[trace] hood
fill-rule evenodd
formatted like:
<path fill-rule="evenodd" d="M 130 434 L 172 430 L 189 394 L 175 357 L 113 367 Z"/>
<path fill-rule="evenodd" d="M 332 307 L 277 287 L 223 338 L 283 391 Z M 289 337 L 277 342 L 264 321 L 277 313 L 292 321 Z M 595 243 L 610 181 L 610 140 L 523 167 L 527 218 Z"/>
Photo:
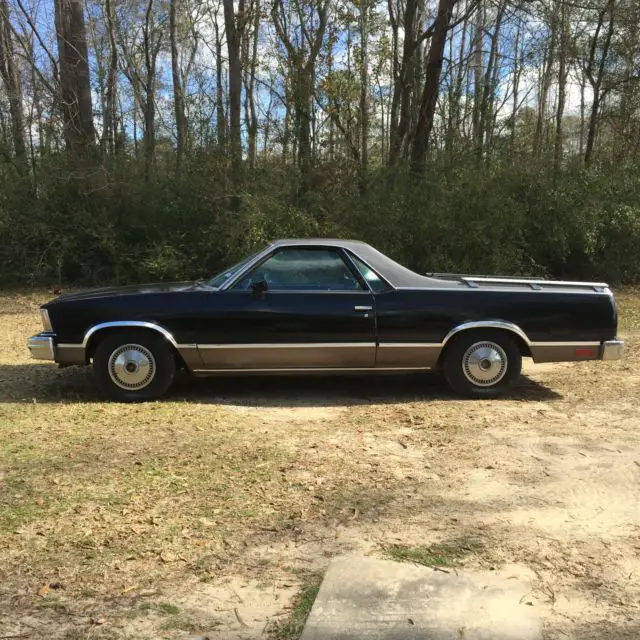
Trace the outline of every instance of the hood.
<path fill-rule="evenodd" d="M 68 302 L 101 299 L 122 296 L 172 293 L 194 291 L 202 286 L 192 281 L 187 282 L 157 283 L 111 287 L 83 290 L 64 294 L 52 300 L 49 304 L 54 304 Z"/>

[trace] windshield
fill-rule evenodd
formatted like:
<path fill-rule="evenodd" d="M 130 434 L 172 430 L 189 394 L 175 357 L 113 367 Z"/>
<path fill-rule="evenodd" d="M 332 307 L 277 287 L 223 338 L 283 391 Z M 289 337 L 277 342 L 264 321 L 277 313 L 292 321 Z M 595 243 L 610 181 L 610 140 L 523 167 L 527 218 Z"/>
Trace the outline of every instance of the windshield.
<path fill-rule="evenodd" d="M 264 250 L 262 250 L 252 254 L 233 266 L 226 268 L 208 281 L 208 285 L 214 288 L 220 288 L 226 281 L 237 273 L 243 268 L 259 254 Z"/>

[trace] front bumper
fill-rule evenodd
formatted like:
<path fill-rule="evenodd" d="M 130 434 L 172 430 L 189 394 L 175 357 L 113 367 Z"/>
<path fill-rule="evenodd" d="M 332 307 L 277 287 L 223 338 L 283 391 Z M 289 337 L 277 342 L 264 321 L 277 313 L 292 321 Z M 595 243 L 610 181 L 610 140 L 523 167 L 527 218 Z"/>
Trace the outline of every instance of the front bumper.
<path fill-rule="evenodd" d="M 55 361 L 55 352 L 54 337 L 52 334 L 42 333 L 31 337 L 30 337 L 27 344 L 32 358 L 39 360 L 44 360 Z"/>
<path fill-rule="evenodd" d="M 601 360 L 617 360 L 622 358 L 624 354 L 624 341 L 617 339 L 615 340 L 606 341 L 602 343 L 601 356 Z"/>

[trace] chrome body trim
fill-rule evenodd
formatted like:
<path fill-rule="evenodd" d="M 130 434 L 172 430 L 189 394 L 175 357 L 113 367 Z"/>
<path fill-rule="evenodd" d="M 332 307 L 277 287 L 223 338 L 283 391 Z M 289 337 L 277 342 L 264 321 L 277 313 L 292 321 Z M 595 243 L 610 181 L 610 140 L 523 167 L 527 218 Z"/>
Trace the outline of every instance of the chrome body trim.
<path fill-rule="evenodd" d="M 171 333 L 167 330 L 159 325 L 151 322 L 139 321 L 115 321 L 111 322 L 106 322 L 95 325 L 86 331 L 83 340 L 82 346 L 86 348 L 91 337 L 97 332 L 103 329 L 118 327 L 126 327 L 150 329 L 158 332 L 175 347 L 178 348 L 178 344 Z M 187 345 L 179 345 L 182 346 L 189 346 Z"/>
<path fill-rule="evenodd" d="M 28 339 L 27 344 L 32 359 L 54 361 L 55 357 L 54 335 L 39 334 L 33 336 Z"/>
<path fill-rule="evenodd" d="M 401 348 L 399 349 L 408 348 L 441 348 L 443 345 L 443 343 L 426 343 L 414 342 L 412 343 L 380 343 L 377 345 L 381 348 Z"/>
<path fill-rule="evenodd" d="M 523 340 L 529 346 L 531 342 L 525 332 L 520 327 L 513 323 L 499 320 L 489 320 L 487 321 L 477 321 L 464 323 L 451 330 L 445 337 L 442 342 L 442 346 L 444 347 L 450 339 L 460 332 L 473 329 L 497 329 L 509 331 L 515 334 Z"/>
<path fill-rule="evenodd" d="M 590 282 L 564 281 L 559 281 L 521 278 L 487 277 L 464 276 L 459 279 L 468 284 L 473 283 L 515 284 L 544 286 L 567 287 L 593 288 L 608 289 L 608 284 L 604 283 Z"/>
<path fill-rule="evenodd" d="M 602 343 L 601 358 L 603 360 L 617 360 L 622 358 L 624 354 L 624 341 L 619 339 L 611 340 Z"/>
<path fill-rule="evenodd" d="M 375 342 L 359 342 L 355 343 L 238 343 L 216 344 L 197 344 L 198 349 L 284 349 L 327 348 L 337 348 L 341 347 L 348 348 L 367 348 L 369 349 L 377 347 Z"/>
<path fill-rule="evenodd" d="M 395 372 L 426 371 L 430 368 L 422 366 L 420 367 L 318 367 L 282 368 L 240 369 L 194 369 L 192 373 L 201 374 L 212 373 L 219 374 L 233 374 L 235 373 L 246 374 L 257 373 L 255 374 L 270 373 L 308 373 L 361 372 Z"/>
<path fill-rule="evenodd" d="M 531 342 L 530 345 L 532 347 L 579 347 L 588 348 L 590 347 L 595 348 L 599 347 L 601 343 L 597 341 L 577 342 L 550 342 Z"/>

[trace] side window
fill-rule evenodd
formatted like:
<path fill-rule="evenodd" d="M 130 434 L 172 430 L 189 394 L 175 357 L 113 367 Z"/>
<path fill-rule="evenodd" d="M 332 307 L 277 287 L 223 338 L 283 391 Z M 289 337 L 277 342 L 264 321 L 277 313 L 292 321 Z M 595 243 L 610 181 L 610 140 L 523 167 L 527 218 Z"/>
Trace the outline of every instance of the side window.
<path fill-rule="evenodd" d="M 257 267 L 247 276 L 236 285 L 236 289 L 249 289 L 253 283 L 265 281 L 270 291 L 307 291 L 311 290 L 326 291 L 362 290 L 363 288 L 339 254 L 335 250 L 322 248 L 287 248 L 279 251 Z"/>
<path fill-rule="evenodd" d="M 385 281 L 380 278 L 374 271 L 352 253 L 349 253 L 358 270 L 374 292 L 380 292 L 389 288 Z"/>

